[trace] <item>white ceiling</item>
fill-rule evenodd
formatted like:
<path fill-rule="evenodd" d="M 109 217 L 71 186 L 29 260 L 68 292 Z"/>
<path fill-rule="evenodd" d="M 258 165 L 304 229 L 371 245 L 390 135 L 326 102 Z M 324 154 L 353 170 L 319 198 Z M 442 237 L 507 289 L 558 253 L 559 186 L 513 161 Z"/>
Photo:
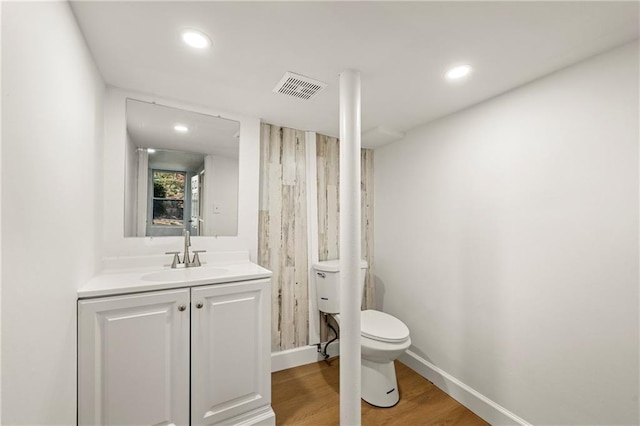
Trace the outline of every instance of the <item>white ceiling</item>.
<path fill-rule="evenodd" d="M 135 146 L 142 148 L 151 148 L 192 153 L 209 154 L 231 158 L 238 158 L 239 152 L 239 140 L 240 122 L 203 114 L 127 98 L 126 109 L 126 127 L 128 135 Z M 174 125 L 182 125 L 187 127 L 188 131 L 183 134 L 174 130 Z"/>
<path fill-rule="evenodd" d="M 188 152 L 174 151 L 156 150 L 155 152 L 149 153 L 148 160 L 148 169 L 159 169 L 197 172 L 204 167 L 204 155 L 196 153 Z"/>
<path fill-rule="evenodd" d="M 270 123 L 337 136 L 339 132 L 338 113 L 338 73 L 348 67 L 360 70 L 362 78 L 362 112 L 363 146 L 381 144 L 416 126 L 485 100 L 575 62 L 638 38 L 639 2 L 250 2 L 72 2 L 74 12 L 100 70 L 107 84 L 258 117 Z M 327 82 L 329 86 L 312 100 L 304 101 L 271 92 L 286 70 Z M 211 37 L 214 45 L 206 52 L 195 51 L 181 43 L 180 32 L 186 28 L 200 29 Z M 442 78 L 450 64 L 470 63 L 475 71 L 464 81 L 453 85 Z"/>

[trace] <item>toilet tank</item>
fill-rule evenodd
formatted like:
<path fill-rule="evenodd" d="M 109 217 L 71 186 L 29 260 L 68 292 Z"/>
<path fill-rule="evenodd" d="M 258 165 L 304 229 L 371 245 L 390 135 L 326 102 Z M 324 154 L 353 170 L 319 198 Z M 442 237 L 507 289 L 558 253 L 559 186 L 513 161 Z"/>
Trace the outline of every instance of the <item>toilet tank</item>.
<path fill-rule="evenodd" d="M 313 265 L 313 275 L 315 280 L 318 309 L 322 312 L 332 314 L 340 313 L 340 269 L 339 260 L 320 261 Z M 360 264 L 361 275 L 359 284 L 361 289 L 361 295 L 364 290 L 366 271 L 368 265 L 366 261 L 362 260 Z"/>

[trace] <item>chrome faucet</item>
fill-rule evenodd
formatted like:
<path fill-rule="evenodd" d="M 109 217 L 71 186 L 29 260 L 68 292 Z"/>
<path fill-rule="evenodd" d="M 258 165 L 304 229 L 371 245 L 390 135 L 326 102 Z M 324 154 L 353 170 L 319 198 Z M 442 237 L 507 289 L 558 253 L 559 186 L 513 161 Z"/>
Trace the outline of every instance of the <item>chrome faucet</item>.
<path fill-rule="evenodd" d="M 190 233 L 186 228 L 183 232 L 184 240 L 184 253 L 182 263 L 179 257 L 179 252 L 167 252 L 164 254 L 170 254 L 174 255 L 171 267 L 175 269 L 178 265 L 182 264 L 186 267 L 198 267 L 202 265 L 199 258 L 199 253 L 206 252 L 206 250 L 193 250 L 193 259 L 190 258 L 189 249 L 191 245 L 190 238 Z"/>
<path fill-rule="evenodd" d="M 191 266 L 191 262 L 189 254 L 189 248 L 191 244 L 190 239 L 190 233 L 187 229 L 183 230 L 184 242 L 184 253 L 183 260 L 182 264 L 183 262 L 186 268 L 187 267 Z"/>

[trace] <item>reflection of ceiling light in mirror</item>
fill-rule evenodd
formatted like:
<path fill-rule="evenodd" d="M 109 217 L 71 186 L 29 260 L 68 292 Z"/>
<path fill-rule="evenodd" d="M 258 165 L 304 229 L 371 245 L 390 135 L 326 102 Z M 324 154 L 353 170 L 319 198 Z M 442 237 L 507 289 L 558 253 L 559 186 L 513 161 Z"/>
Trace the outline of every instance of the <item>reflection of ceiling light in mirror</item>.
<path fill-rule="evenodd" d="M 189 128 L 185 126 L 180 124 L 178 124 L 174 126 L 174 130 L 177 132 L 184 133 L 188 132 Z"/>
<path fill-rule="evenodd" d="M 459 79 L 468 75 L 471 71 L 471 67 L 468 65 L 461 65 L 452 68 L 447 71 L 445 75 L 447 79 L 452 80 L 454 80 Z"/>
<path fill-rule="evenodd" d="M 192 30 L 186 30 L 182 32 L 182 38 L 185 43 L 190 46 L 198 49 L 202 49 L 206 48 L 210 46 L 211 42 L 208 36 L 200 31 Z"/>
<path fill-rule="evenodd" d="M 156 151 L 155 149 L 149 148 L 148 147 L 147 152 L 151 154 L 151 153 L 155 153 Z"/>

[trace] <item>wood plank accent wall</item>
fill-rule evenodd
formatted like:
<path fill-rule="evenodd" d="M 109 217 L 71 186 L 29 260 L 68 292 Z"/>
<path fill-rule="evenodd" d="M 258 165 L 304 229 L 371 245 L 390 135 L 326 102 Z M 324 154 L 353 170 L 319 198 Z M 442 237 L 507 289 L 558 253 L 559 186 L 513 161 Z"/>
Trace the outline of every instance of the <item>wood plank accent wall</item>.
<path fill-rule="evenodd" d="M 306 162 L 305 132 L 263 123 L 261 130 L 259 230 L 258 249 L 258 263 L 272 271 L 272 352 L 280 351 L 307 345 L 309 340 L 308 327 L 308 272 L 309 268 L 307 242 L 307 207 L 306 178 Z M 339 259 L 339 139 L 317 134 L 316 139 L 318 206 L 319 260 Z M 363 309 L 375 307 L 373 260 L 373 150 L 363 148 L 361 159 L 362 257 L 368 262 L 363 303 Z M 321 317 L 321 341 L 328 340 L 326 325 Z"/>
<path fill-rule="evenodd" d="M 280 351 L 302 346 L 308 344 L 308 276 L 307 217 L 305 132 L 297 130 L 275 126 L 263 123 L 261 127 L 260 188 L 258 264 L 273 271 L 272 282 L 272 351 Z"/>
<path fill-rule="evenodd" d="M 339 140 L 333 137 L 317 134 L 316 139 L 317 171 L 319 254 L 319 260 L 339 259 Z M 365 289 L 362 306 L 363 309 L 375 308 L 374 263 L 373 232 L 373 149 L 361 149 L 361 155 L 361 250 L 362 258 L 368 262 L 369 266 L 365 280 Z M 325 341 L 328 337 L 325 322 L 321 317 L 321 328 L 320 332 L 321 340 Z"/>
<path fill-rule="evenodd" d="M 374 234 L 374 190 L 373 183 L 374 179 L 373 170 L 373 161 L 374 151 L 371 149 L 361 149 L 361 225 L 362 229 L 361 234 L 362 242 L 361 248 L 363 259 L 367 260 L 369 267 L 367 271 L 365 283 L 365 290 L 363 302 L 363 309 L 375 309 L 376 306 L 374 274 L 375 269 L 373 236 Z"/>
<path fill-rule="evenodd" d="M 316 134 L 316 141 L 317 192 L 318 196 L 318 232 L 319 260 L 321 261 L 339 258 L 339 142 L 337 138 Z"/>

